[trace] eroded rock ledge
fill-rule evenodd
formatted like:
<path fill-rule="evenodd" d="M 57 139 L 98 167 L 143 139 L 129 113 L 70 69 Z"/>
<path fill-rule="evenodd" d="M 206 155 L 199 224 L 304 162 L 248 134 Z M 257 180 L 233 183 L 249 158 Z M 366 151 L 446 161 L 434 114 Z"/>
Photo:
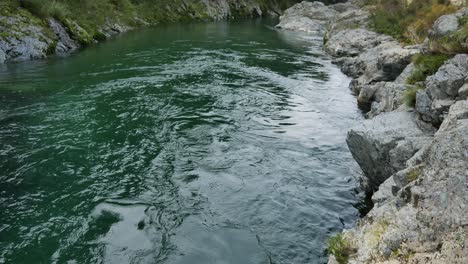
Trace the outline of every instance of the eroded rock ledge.
<path fill-rule="evenodd" d="M 343 72 L 353 78 L 350 88 L 356 95 L 358 103 L 365 113 L 367 119 L 358 124 L 348 132 L 347 143 L 353 156 L 363 170 L 362 184 L 368 194 L 372 195 L 374 206 L 370 212 L 360 220 L 355 228 L 343 231 L 343 239 L 348 251 L 350 263 L 468 263 L 468 54 L 459 54 L 450 59 L 433 75 L 428 77 L 417 93 L 415 108 L 404 104 L 405 92 L 413 87 L 406 82 L 416 67 L 410 62 L 413 55 L 425 52 L 434 45 L 438 45 L 437 40 L 461 28 L 458 22 L 468 19 L 468 8 L 462 9 L 454 14 L 442 16 L 435 22 L 427 40 L 422 45 L 404 47 L 391 37 L 371 31 L 367 26 L 368 12 L 349 2 L 328 6 L 315 2 L 303 2 L 286 11 L 277 28 L 321 34 L 324 38 L 325 48 L 333 57 L 335 62 Z M 332 254 L 329 263 L 338 263 Z"/>

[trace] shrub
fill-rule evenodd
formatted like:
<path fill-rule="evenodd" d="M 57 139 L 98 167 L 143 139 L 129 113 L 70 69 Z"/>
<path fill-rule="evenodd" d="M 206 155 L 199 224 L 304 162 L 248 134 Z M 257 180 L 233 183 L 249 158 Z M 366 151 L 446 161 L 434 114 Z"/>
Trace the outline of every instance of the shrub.
<path fill-rule="evenodd" d="M 414 0 L 406 5 L 407 1 L 397 0 L 372 0 L 371 3 L 376 5 L 370 19 L 369 26 L 375 31 L 384 34 L 388 34 L 405 43 L 420 43 L 426 38 L 428 31 L 432 26 L 436 19 L 442 15 L 455 12 L 456 8 L 447 1 L 443 0 Z"/>
<path fill-rule="evenodd" d="M 51 1 L 31 0 L 21 0 L 21 5 L 26 9 L 32 13 L 42 18 L 54 17 L 61 20 L 65 18 L 69 13 L 69 12 L 65 5 L 60 2 L 56 1 Z"/>
<path fill-rule="evenodd" d="M 416 86 L 408 86 L 405 92 L 404 97 L 404 101 L 406 105 L 410 107 L 414 107 L 416 103 L 416 95 L 418 91 L 423 89 L 423 87 L 418 85 L 414 85 Z"/>
<path fill-rule="evenodd" d="M 329 239 L 327 244 L 328 246 L 327 250 L 329 254 L 334 255 L 339 264 L 344 264 L 348 263 L 349 256 L 351 252 L 351 248 L 348 241 L 343 235 L 344 234 L 340 233 Z"/>

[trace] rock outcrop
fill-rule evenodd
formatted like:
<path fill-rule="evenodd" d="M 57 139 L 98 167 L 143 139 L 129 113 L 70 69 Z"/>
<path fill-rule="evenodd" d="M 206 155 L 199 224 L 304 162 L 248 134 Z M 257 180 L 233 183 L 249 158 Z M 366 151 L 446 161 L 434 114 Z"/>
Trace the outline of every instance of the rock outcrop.
<path fill-rule="evenodd" d="M 465 100 L 456 102 L 450 109 L 449 114 L 432 141 L 424 148 L 420 152 L 409 167 L 396 173 L 382 184 L 379 189 L 373 196 L 375 206 L 356 228 L 345 232 L 350 244 L 357 252 L 351 256 L 352 263 L 468 263 L 468 250 L 466 246 L 468 241 L 468 152 L 468 102 Z"/>
<path fill-rule="evenodd" d="M 468 54 L 459 54 L 447 61 L 434 75 L 430 76 L 426 79 L 426 89 L 418 91 L 416 98 L 416 110 L 424 121 L 432 123 L 437 126 L 443 121 L 449 110 L 450 106 L 460 99 L 466 99 L 465 91 L 468 80 Z"/>
<path fill-rule="evenodd" d="M 80 21 L 74 10 L 69 10 L 66 15 L 55 15 L 61 19 L 55 19 L 51 17 L 40 17 L 24 8 L 19 1 L 9 1 L 0 4 L 0 63 L 45 58 L 50 55 L 57 54 L 61 55 L 68 54 L 84 46 L 88 46 L 134 28 L 162 22 L 209 20 L 218 20 L 235 17 L 255 17 L 267 15 L 278 16 L 282 11 L 282 6 L 298 2 L 298 0 L 277 0 L 273 1 L 253 0 L 186 0 L 182 1 L 156 1 L 154 5 L 164 10 L 154 17 L 150 15 L 147 20 L 145 16 L 149 12 L 137 13 L 142 8 L 132 8 L 125 14 L 120 13 L 119 1 L 114 1 L 116 9 L 108 13 L 106 18 L 93 21 Z M 127 1 L 129 5 L 138 5 L 140 1 Z M 61 5 L 62 9 L 68 5 Z"/>
<path fill-rule="evenodd" d="M 425 146 L 432 136 L 432 132 L 430 128 L 421 127 L 422 124 L 418 125 L 417 119 L 414 113 L 406 112 L 392 112 L 380 115 L 372 119 L 366 120 L 359 124 L 348 132 L 347 142 L 350 150 L 353 156 L 360 166 L 364 173 L 365 179 L 363 182 L 364 187 L 370 192 L 376 190 L 385 180 L 398 171 L 406 168 L 406 161 L 412 157 L 416 152 Z"/>
<path fill-rule="evenodd" d="M 457 264 L 468 263 L 468 54 L 459 54 L 450 59 L 433 75 L 420 84 L 424 86 L 416 95 L 416 105 L 414 109 L 402 103 L 408 88 L 418 89 L 418 86 L 411 86 L 406 83 L 417 69 L 409 59 L 415 54 L 438 50 L 447 50 L 444 41 L 453 37 L 461 41 L 454 46 L 463 48 L 465 37 L 458 37 L 468 16 L 466 8 L 454 14 L 443 16 L 436 20 L 425 44 L 419 46 L 403 47 L 391 37 L 372 32 L 367 27 L 367 11 L 348 7 L 343 12 L 331 6 L 327 8 L 337 10 L 335 17 L 327 20 L 327 28 L 324 35 L 325 47 L 342 71 L 353 78 L 350 87 L 356 94 L 358 102 L 365 109 L 367 118 L 348 132 L 347 143 L 353 156 L 363 170 L 362 186 L 372 197 L 374 206 L 366 216 L 360 220 L 355 228 L 344 231 L 342 246 L 349 259 L 348 263 L 406 263 Z M 336 264 L 340 258 L 330 256 L 329 264 Z M 294 10 L 296 14 L 308 17 L 299 10 Z M 295 22 L 291 17 L 289 23 Z"/>

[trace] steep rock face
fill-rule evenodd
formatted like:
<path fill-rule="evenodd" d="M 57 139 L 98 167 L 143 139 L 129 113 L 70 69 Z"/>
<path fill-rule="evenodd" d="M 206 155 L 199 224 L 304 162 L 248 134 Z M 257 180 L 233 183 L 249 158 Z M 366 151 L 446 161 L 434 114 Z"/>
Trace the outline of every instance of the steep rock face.
<path fill-rule="evenodd" d="M 419 157 L 415 164 L 395 174 L 380 186 L 379 191 L 374 194 L 373 199 L 378 203 L 354 230 L 346 231 L 346 236 L 357 252 L 351 256 L 351 263 L 468 263 L 468 207 L 468 192 L 466 191 L 468 179 L 468 132 L 468 103 L 465 99 L 454 104 L 451 108 L 448 116 L 430 144 L 419 153 Z"/>
<path fill-rule="evenodd" d="M 380 115 L 372 119 L 366 120 L 359 124 L 348 132 L 347 141 L 350 150 L 353 156 L 360 166 L 364 173 L 365 177 L 363 184 L 366 190 L 370 192 L 377 189 L 379 185 L 392 175 L 406 166 L 406 161 L 412 157 L 415 153 L 425 145 L 432 135 L 431 130 L 418 125 L 416 117 L 413 113 L 405 112 L 393 112 Z"/>

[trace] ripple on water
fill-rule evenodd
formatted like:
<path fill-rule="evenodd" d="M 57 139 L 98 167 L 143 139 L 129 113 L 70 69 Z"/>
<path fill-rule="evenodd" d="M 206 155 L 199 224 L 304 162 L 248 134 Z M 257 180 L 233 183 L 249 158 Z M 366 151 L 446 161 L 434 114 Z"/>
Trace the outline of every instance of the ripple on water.
<path fill-rule="evenodd" d="M 345 143 L 346 131 L 360 116 L 353 97 L 347 90 L 348 79 L 324 56 L 319 38 L 274 30 L 262 24 L 247 22 L 167 26 L 129 34 L 123 38 L 88 49 L 68 59 L 13 65 L 0 69 L 0 193 L 0 263 L 204 263 L 323 263 L 325 242 L 332 233 L 354 222 L 358 214 L 352 206 L 356 200 L 352 171 L 355 165 Z"/>

